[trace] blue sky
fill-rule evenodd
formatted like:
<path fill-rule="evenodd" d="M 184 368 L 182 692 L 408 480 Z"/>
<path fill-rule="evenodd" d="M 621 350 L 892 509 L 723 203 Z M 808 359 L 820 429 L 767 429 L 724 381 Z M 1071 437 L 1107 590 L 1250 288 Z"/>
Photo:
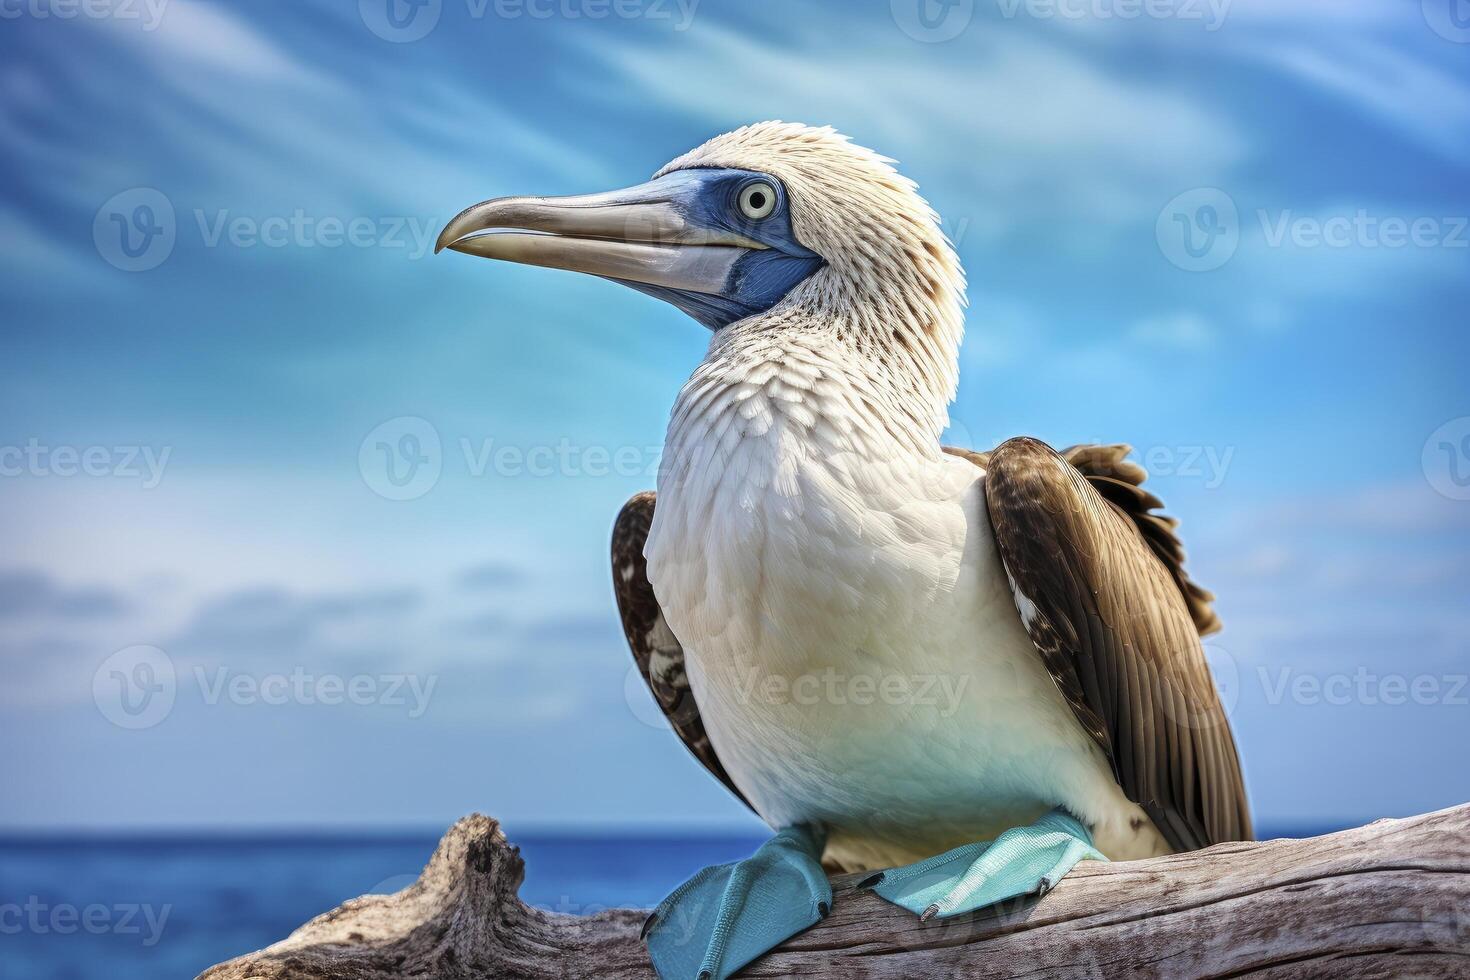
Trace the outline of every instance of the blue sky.
<path fill-rule="evenodd" d="M 5 283 L 0 310 L 0 609 L 2 826 L 441 824 L 476 808 L 517 823 L 750 826 L 743 810 L 685 755 L 631 675 L 607 580 L 607 533 L 623 500 L 651 484 L 668 408 L 708 337 L 673 309 L 606 282 L 428 252 L 433 235 L 462 206 L 499 194 L 581 192 L 631 184 L 714 133 L 768 117 L 830 124 L 900 161 L 945 219 L 970 275 L 970 312 L 952 440 L 982 447 L 1024 432 L 1055 442 L 1130 441 L 1183 529 L 1195 578 L 1218 592 L 1226 631 L 1210 640 L 1261 823 L 1351 822 L 1469 799 L 1470 672 L 1470 335 L 1470 32 L 1459 4 L 1160 0 L 1142 17 L 1127 0 L 977 0 L 917 14 L 916 0 L 843 4 L 650 0 L 439 0 L 387 20 L 385 2 L 135 0 L 96 17 L 57 0 L 0 7 L 0 247 Z"/>

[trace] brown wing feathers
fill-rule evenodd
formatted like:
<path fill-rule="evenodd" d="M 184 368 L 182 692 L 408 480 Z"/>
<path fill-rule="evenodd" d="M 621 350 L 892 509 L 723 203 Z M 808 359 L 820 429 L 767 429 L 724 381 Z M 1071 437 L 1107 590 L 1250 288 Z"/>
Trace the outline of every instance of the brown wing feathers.
<path fill-rule="evenodd" d="M 1208 671 L 1198 637 L 1219 627 L 1207 592 L 1188 581 L 1172 521 L 1150 513 L 1160 502 L 1140 486 L 1145 471 L 1122 458 L 1127 447 L 1074 447 L 1063 457 L 1035 439 L 1012 439 L 985 457 L 987 505 L 1001 555 L 1016 590 L 1036 607 L 1026 623 L 1039 652 L 1080 721 L 1098 739 L 1127 795 L 1144 808 L 1173 846 L 1189 850 L 1221 841 L 1250 838 L 1251 828 L 1235 744 Z"/>
<path fill-rule="evenodd" d="M 1156 496 L 1142 487 L 1147 475 L 1147 470 L 1126 458 L 1132 447 L 1122 444 L 1105 445 L 1076 445 L 1060 451 L 1060 455 L 1081 473 L 1100 495 L 1122 511 L 1136 526 L 1150 548 L 1166 567 L 1183 597 L 1200 635 L 1205 636 L 1218 631 L 1222 626 L 1212 607 L 1214 595 L 1191 581 L 1184 569 L 1185 555 L 1175 532 L 1178 522 L 1174 518 L 1150 512 L 1165 506 Z M 987 470 L 991 453 L 945 447 L 945 452 L 968 459 Z"/>
<path fill-rule="evenodd" d="M 1085 476 L 1089 484 L 1126 516 L 1132 522 L 1173 579 L 1201 636 L 1220 630 L 1220 623 L 1212 608 L 1214 595 L 1190 581 L 1184 570 L 1185 554 L 1175 533 L 1178 523 L 1174 518 L 1150 512 L 1163 507 L 1162 501 L 1141 486 L 1147 476 L 1146 469 L 1124 458 L 1131 450 L 1127 445 L 1088 445 L 1070 447 L 1060 454 Z"/>
<path fill-rule="evenodd" d="M 747 805 L 717 757 L 709 741 L 687 677 L 683 649 L 666 624 L 647 576 L 644 548 L 653 517 L 656 494 L 643 491 L 629 500 L 615 522 L 612 543 L 613 583 L 624 630 L 636 664 L 652 694 L 686 748 L 716 777 Z"/>

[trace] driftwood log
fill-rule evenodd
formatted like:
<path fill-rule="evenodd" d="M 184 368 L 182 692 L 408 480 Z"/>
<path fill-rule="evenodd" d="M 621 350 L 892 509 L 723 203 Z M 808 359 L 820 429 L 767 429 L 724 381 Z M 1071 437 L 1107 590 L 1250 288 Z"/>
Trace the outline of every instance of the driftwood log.
<path fill-rule="evenodd" d="M 1406 819 L 1389 820 L 1319 838 L 1219 845 L 1207 850 L 1130 863 L 1082 863 L 1045 897 L 1000 910 L 926 923 L 868 893 L 853 890 L 860 874 L 834 877 L 835 906 L 830 917 L 748 967 L 740 976 L 1096 978 L 1122 976 L 1199 977 L 1271 976 L 1470 977 L 1470 805 Z M 462 819 L 446 834 L 418 881 L 395 895 L 361 897 L 312 920 L 281 943 L 210 969 L 200 980 L 363 980 L 519 978 L 652 978 L 639 934 L 646 912 L 622 909 L 579 918 L 526 907 L 517 897 L 525 866 L 494 820 L 476 815 Z"/>

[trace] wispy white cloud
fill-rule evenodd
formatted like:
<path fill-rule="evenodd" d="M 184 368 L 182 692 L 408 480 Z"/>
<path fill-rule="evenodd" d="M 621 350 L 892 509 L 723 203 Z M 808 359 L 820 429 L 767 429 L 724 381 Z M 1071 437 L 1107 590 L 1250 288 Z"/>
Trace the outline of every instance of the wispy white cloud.
<path fill-rule="evenodd" d="M 810 39 L 801 48 L 722 25 L 706 24 L 679 44 L 585 45 L 585 55 L 618 71 L 622 84 L 608 87 L 620 101 L 649 102 L 731 126 L 779 115 L 812 123 L 831 122 L 876 144 L 876 149 L 897 156 L 910 146 L 944 147 L 943 157 L 910 162 L 910 175 L 938 174 L 948 187 L 964 189 L 967 203 L 979 200 L 975 213 L 949 217 L 969 220 L 971 233 L 995 234 L 1032 220 L 1062 221 L 1061 235 L 1101 223 L 1132 222 L 1155 210 L 1158 187 L 1175 185 L 1179 174 L 1221 174 L 1247 152 L 1247 140 L 1230 119 L 1193 99 L 1109 73 L 1060 45 L 1021 33 L 967 35 L 966 57 L 940 56 L 898 68 L 886 54 L 894 28 L 854 25 L 840 35 Z"/>
<path fill-rule="evenodd" d="M 1382 40 L 1357 37 L 1326 39 L 1316 35 L 1299 43 L 1258 41 L 1239 49 L 1270 66 L 1308 82 L 1376 116 L 1383 123 L 1402 132 L 1456 160 L 1463 159 L 1470 144 L 1470 83 L 1464 75 Z"/>
<path fill-rule="evenodd" d="M 320 71 L 295 58 L 240 17 L 215 3 L 204 0 L 164 0 L 163 11 L 155 26 L 145 30 L 133 19 L 119 17 L 85 18 L 83 22 L 113 33 L 120 41 L 147 46 L 159 61 L 175 65 L 182 71 L 200 73 L 206 77 L 225 74 L 242 79 L 283 83 L 309 88 L 331 86 L 331 80 Z"/>
<path fill-rule="evenodd" d="M 597 172 L 600 164 L 583 149 L 517 117 L 493 91 L 472 89 L 385 57 L 372 65 L 374 97 L 366 97 L 358 75 L 362 63 L 337 57 L 331 37 L 298 38 L 294 46 L 263 34 L 245 15 L 202 0 L 171 0 L 157 30 L 145 31 L 118 19 L 82 19 L 66 27 L 104 42 L 107 56 L 129 59 L 128 72 L 151 92 L 145 100 L 92 69 L 87 58 L 45 59 L 46 71 L 57 73 L 83 107 L 70 110 L 75 117 L 97 114 L 128 118 L 132 144 L 145 144 L 170 163 L 165 174 L 132 171 L 110 159 L 124 154 L 93 153 L 78 161 L 75 146 L 82 135 L 54 125 L 38 126 L 16 108 L 0 115 L 0 131 L 59 199 L 94 208 L 126 185 L 155 184 L 181 204 L 244 209 L 307 207 L 317 214 L 425 214 L 443 209 L 442 189 L 484 184 L 496 170 L 559 174 Z M 332 174 L 330 185 L 310 184 L 309 199 L 284 200 L 307 174 Z"/>

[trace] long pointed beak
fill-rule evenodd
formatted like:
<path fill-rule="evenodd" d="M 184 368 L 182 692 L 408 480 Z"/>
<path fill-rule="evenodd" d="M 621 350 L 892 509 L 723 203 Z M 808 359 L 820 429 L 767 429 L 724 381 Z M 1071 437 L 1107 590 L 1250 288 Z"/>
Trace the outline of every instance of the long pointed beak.
<path fill-rule="evenodd" d="M 739 257 L 764 245 L 743 236 L 691 220 L 688 200 L 689 178 L 674 173 L 646 184 L 618 191 L 567 197 L 510 197 L 488 200 L 464 210 L 444 228 L 435 247 L 489 258 L 580 272 L 624 281 L 711 294 L 721 294 Z"/>

